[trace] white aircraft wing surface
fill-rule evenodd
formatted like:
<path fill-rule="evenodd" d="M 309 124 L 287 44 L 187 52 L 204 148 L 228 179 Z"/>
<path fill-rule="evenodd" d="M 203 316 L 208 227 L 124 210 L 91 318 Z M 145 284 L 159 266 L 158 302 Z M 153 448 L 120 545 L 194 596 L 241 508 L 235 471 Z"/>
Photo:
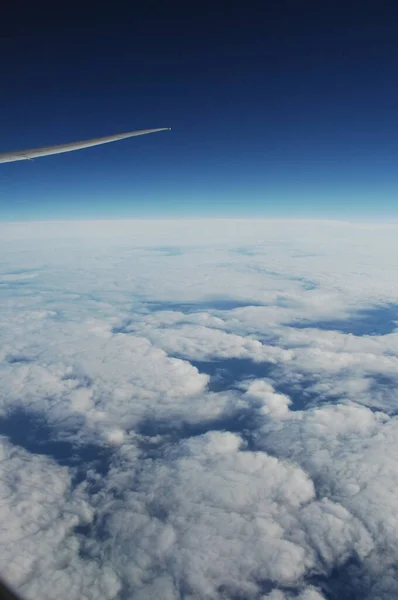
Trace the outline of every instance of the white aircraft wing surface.
<path fill-rule="evenodd" d="M 39 157 L 57 154 L 86 148 L 132 137 L 142 135 L 169 130 L 172 128 L 158 128 L 156 129 L 146 129 L 91 139 L 88 140 L 38 148 L 19 151 L 4 152 L 0 154 L 0 163 L 10 162 L 23 160 L 27 160 Z"/>

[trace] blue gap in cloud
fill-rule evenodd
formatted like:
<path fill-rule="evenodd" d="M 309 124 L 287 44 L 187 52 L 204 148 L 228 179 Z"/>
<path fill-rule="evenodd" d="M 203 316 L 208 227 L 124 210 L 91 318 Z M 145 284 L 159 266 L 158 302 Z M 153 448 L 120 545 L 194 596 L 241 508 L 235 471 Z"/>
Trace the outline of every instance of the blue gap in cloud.
<path fill-rule="evenodd" d="M 390 304 L 390 305 L 360 310 L 350 318 L 339 320 L 328 320 L 305 322 L 295 322 L 289 323 L 289 326 L 301 329 L 310 328 L 315 328 L 330 331 L 337 331 L 358 336 L 373 336 L 377 335 L 380 336 L 392 333 L 398 326 L 396 322 L 398 319 L 398 304 Z"/>
<path fill-rule="evenodd" d="M 251 266 L 251 269 L 258 273 L 263 274 L 276 279 L 287 281 L 294 281 L 299 283 L 306 290 L 313 290 L 319 288 L 319 285 L 314 281 L 307 278 L 294 275 L 289 275 L 268 269 L 262 267 L 256 264 Z M 249 256 L 255 255 L 249 251 L 245 252 L 240 251 L 239 254 L 243 254 Z"/>
<path fill-rule="evenodd" d="M 244 256 L 258 256 L 259 252 L 259 251 L 258 247 L 252 246 L 249 246 L 245 247 L 239 247 L 232 250 L 232 253 Z"/>
<path fill-rule="evenodd" d="M 72 483 L 74 487 L 83 482 L 87 483 L 87 492 L 93 496 L 102 489 L 103 482 L 108 473 L 115 453 L 109 446 L 92 443 L 83 443 L 70 439 L 61 439 L 68 435 L 72 436 L 76 431 L 77 422 L 73 423 L 74 429 L 67 430 L 53 427 L 47 423 L 42 415 L 33 414 L 17 407 L 5 417 L 0 417 L 0 435 L 6 436 L 12 445 L 18 446 L 33 454 L 46 456 L 52 459 L 59 465 L 69 467 L 72 475 Z M 93 559 L 93 540 L 102 541 L 107 537 L 106 523 L 95 514 L 92 523 L 77 525 L 74 529 L 75 533 L 80 536 L 80 547 L 79 552 L 82 557 Z M 109 493 L 114 499 L 121 495 L 120 491 L 110 489 Z"/>
<path fill-rule="evenodd" d="M 204 373 L 210 376 L 209 390 L 215 392 L 220 392 L 230 389 L 238 384 L 242 380 L 253 378 L 261 378 L 270 377 L 274 368 L 274 364 L 270 363 L 258 363 L 246 358 L 231 358 L 227 359 L 216 359 L 212 361 L 194 360 L 189 361 L 191 365 L 197 368 L 200 373 Z"/>
<path fill-rule="evenodd" d="M 0 287 L 8 290 L 10 289 L 14 289 L 32 286 L 32 279 L 22 279 L 20 280 L 0 281 Z"/>
<path fill-rule="evenodd" d="M 302 590 L 303 589 L 295 589 L 291 586 L 276 585 L 274 580 L 269 579 L 264 579 L 260 580 L 257 580 L 256 583 L 259 589 L 259 594 L 255 598 L 260 598 L 267 597 L 272 591 L 277 590 L 282 593 L 288 594 L 288 597 L 293 599 L 298 597 Z M 223 584 L 217 588 L 218 593 L 220 598 L 228 598 L 228 600 L 247 600 L 247 594 L 237 592 L 233 587 L 231 590 L 230 586 Z M 193 595 L 194 590 L 187 590 Z"/>
<path fill-rule="evenodd" d="M 398 396 L 397 392 L 398 386 L 398 374 L 394 376 L 393 375 L 373 374 L 367 377 L 370 382 L 370 390 L 369 395 L 372 399 L 372 404 L 365 404 L 370 410 L 375 411 L 381 410 L 392 416 L 398 415 Z"/>
<path fill-rule="evenodd" d="M 88 484 L 88 493 L 95 494 L 98 490 L 100 484 L 93 478 L 88 478 L 88 471 L 93 471 L 100 475 L 100 480 L 106 476 L 110 467 L 112 453 L 110 448 L 91 443 L 81 444 L 66 440 L 58 439 L 52 427 L 45 421 L 43 417 L 18 408 L 6 416 L 0 418 L 0 435 L 6 436 L 11 444 L 18 446 L 33 454 L 46 456 L 52 459 L 59 465 L 69 467 L 72 473 L 72 485 L 77 486 L 85 480 Z M 97 523 L 98 519 L 94 516 L 94 521 L 86 525 L 77 525 L 74 532 L 81 536 L 80 555 L 90 557 L 93 536 L 97 539 L 104 539 L 105 534 L 101 523 Z M 61 434 L 57 430 L 57 435 Z"/>
<path fill-rule="evenodd" d="M 139 423 L 136 430 L 140 435 L 144 436 L 140 443 L 142 451 L 153 458 L 161 457 L 165 447 L 182 439 L 199 436 L 211 431 L 226 431 L 239 434 L 246 444 L 248 450 L 256 450 L 255 436 L 259 423 L 259 414 L 256 406 L 245 406 L 230 414 L 225 414 L 215 419 L 202 420 L 198 423 L 191 423 L 181 420 L 163 418 L 159 419 L 155 416 L 148 416 Z M 210 375 L 209 390 L 215 392 L 220 392 L 228 390 L 237 391 L 241 382 L 248 379 L 265 378 L 271 379 L 276 392 L 287 394 L 292 400 L 291 410 L 298 410 L 304 408 L 311 399 L 311 394 L 305 391 L 311 382 L 303 379 L 298 382 L 291 382 L 275 381 L 275 365 L 270 363 L 256 363 L 249 359 L 230 358 L 232 359 L 208 361 L 190 361 L 200 372 Z M 281 380 L 282 374 L 278 374 L 277 379 Z M 155 437 L 161 436 L 160 440 Z M 176 358 L 185 358 L 181 356 Z"/>
<path fill-rule="evenodd" d="M 231 414 L 226 414 L 214 419 L 206 419 L 193 423 L 182 420 L 163 418 L 159 419 L 155 416 L 148 416 L 139 423 L 136 431 L 145 438 L 140 442 L 141 448 L 147 455 L 154 458 L 162 456 L 165 447 L 180 440 L 199 436 L 211 431 L 226 431 L 239 434 L 246 443 L 247 450 L 254 449 L 253 442 L 253 433 L 258 427 L 258 414 L 255 408 L 247 406 L 239 409 Z M 250 378 L 269 376 L 274 365 L 264 363 L 258 364 L 248 359 L 233 359 L 218 361 L 190 361 L 200 372 L 210 375 L 210 382 L 209 387 L 210 391 L 218 392 L 235 388 L 240 381 Z M 161 440 L 151 441 L 157 436 L 161 436 Z"/>
<path fill-rule="evenodd" d="M 226 414 L 214 419 L 202 419 L 200 422 L 192 423 L 181 420 L 162 418 L 158 418 L 155 416 L 148 416 L 142 420 L 137 426 L 136 431 L 143 437 L 139 442 L 140 448 L 147 456 L 155 459 L 163 456 L 164 449 L 170 445 L 178 442 L 183 439 L 187 439 L 200 436 L 212 431 L 226 431 L 239 434 L 246 443 L 247 449 L 254 449 L 253 437 L 252 432 L 258 427 L 258 421 L 257 416 L 253 410 L 249 408 L 242 408 L 232 414 Z M 161 439 L 158 438 L 153 440 L 157 436 L 161 436 Z"/>
<path fill-rule="evenodd" d="M 263 362 L 259 363 L 253 361 L 249 359 L 233 358 L 228 359 L 208 361 L 190 360 L 190 363 L 197 368 L 199 372 L 204 373 L 210 376 L 209 390 L 215 392 L 221 392 L 238 386 L 240 382 L 250 379 L 269 378 L 276 392 L 288 395 L 292 401 L 291 410 L 300 410 L 305 408 L 314 395 L 307 390 L 312 382 L 310 379 L 300 378 L 300 381 L 289 381 L 283 378 L 283 372 L 272 363 Z"/>
<path fill-rule="evenodd" d="M 314 575 L 307 581 L 319 589 L 327 600 L 363 600 L 363 598 L 369 597 L 369 575 L 363 568 L 358 556 L 353 554 L 341 565 L 330 570 L 325 566 L 325 573 Z"/>
<path fill-rule="evenodd" d="M 152 311 L 171 311 L 184 312 L 190 314 L 200 311 L 207 310 L 215 310 L 226 311 L 251 306 L 264 306 L 263 303 L 249 301 L 245 301 L 233 299 L 211 298 L 206 300 L 195 302 L 187 302 L 183 303 L 179 302 L 152 302 L 150 301 L 146 302 L 146 306 Z"/>
<path fill-rule="evenodd" d="M 160 246 L 158 247 L 154 247 L 150 248 L 151 251 L 162 254 L 168 256 L 179 256 L 183 254 L 183 252 L 181 248 L 176 246 Z"/>
<path fill-rule="evenodd" d="M 273 271 L 261 269 L 261 272 L 271 276 L 285 280 L 298 282 L 307 291 L 316 289 L 320 286 L 313 281 L 309 279 L 302 277 L 291 275 L 289 276 Z"/>
<path fill-rule="evenodd" d="M 5 361 L 9 363 L 10 364 L 26 364 L 30 363 L 34 360 L 33 359 L 26 355 L 17 353 L 19 354 L 10 354 L 5 357 Z"/>
<path fill-rule="evenodd" d="M 23 448 L 30 453 L 48 456 L 60 465 L 70 467 L 74 474 L 73 483 L 76 485 L 86 478 L 86 473 L 88 469 L 97 471 L 100 475 L 105 476 L 108 470 L 111 457 L 111 450 L 106 447 L 91 443 L 82 444 L 66 440 L 59 439 L 60 432 L 53 429 L 42 416 L 31 413 L 19 408 L 17 408 L 4 417 L 0 417 L 0 435 L 6 436 L 12 444 Z"/>
<path fill-rule="evenodd" d="M 4 271 L 0 265 L 0 277 L 2 276 L 13 275 L 29 275 L 44 271 L 45 267 L 44 266 L 28 269 L 30 268 L 23 268 L 7 269 L 7 266 L 5 265 Z"/>

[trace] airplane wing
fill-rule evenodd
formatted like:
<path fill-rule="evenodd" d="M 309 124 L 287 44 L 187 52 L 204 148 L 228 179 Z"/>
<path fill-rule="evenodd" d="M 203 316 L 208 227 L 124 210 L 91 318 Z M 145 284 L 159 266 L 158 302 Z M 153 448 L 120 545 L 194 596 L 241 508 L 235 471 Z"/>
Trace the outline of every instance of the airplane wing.
<path fill-rule="evenodd" d="M 108 136 L 90 139 L 88 140 L 38 148 L 19 151 L 6 152 L 0 153 L 0 163 L 12 162 L 14 161 L 27 160 L 39 157 L 62 153 L 86 148 L 132 137 L 142 135 L 169 130 L 172 128 L 158 128 L 156 129 L 146 129 L 140 130 Z"/>

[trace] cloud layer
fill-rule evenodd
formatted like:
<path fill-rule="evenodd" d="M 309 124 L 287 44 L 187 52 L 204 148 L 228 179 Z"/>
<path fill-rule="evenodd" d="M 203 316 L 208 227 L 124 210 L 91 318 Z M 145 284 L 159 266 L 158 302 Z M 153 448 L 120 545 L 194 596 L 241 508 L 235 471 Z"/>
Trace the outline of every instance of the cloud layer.
<path fill-rule="evenodd" d="M 0 453 L 0 521 L 5 540 L 0 557 L 0 574 L 26 598 L 117 598 L 309 600 L 356 598 L 386 599 L 397 596 L 398 472 L 394 464 L 398 449 L 397 401 L 398 343 L 398 299 L 394 283 L 398 245 L 395 227 L 331 222 L 275 222 L 200 221 L 196 222 L 131 222 L 0 224 L 0 336 Z"/>

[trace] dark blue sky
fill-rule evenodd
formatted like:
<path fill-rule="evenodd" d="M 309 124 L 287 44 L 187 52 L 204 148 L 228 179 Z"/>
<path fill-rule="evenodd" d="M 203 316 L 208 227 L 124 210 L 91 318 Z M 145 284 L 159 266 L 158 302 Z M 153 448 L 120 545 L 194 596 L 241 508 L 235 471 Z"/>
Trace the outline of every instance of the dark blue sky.
<path fill-rule="evenodd" d="M 207 3 L 171 2 L 119 3 L 100 6 L 82 2 L 78 9 L 67 4 L 21 4 L 1 16 L 0 61 L 1 151 L 65 142 L 138 128 L 171 126 L 173 131 L 45 159 L 0 165 L 0 219 L 19 219 L 145 216 L 296 216 L 301 217 L 398 218 L 398 5 L 394 2 L 292 2 Z"/>

